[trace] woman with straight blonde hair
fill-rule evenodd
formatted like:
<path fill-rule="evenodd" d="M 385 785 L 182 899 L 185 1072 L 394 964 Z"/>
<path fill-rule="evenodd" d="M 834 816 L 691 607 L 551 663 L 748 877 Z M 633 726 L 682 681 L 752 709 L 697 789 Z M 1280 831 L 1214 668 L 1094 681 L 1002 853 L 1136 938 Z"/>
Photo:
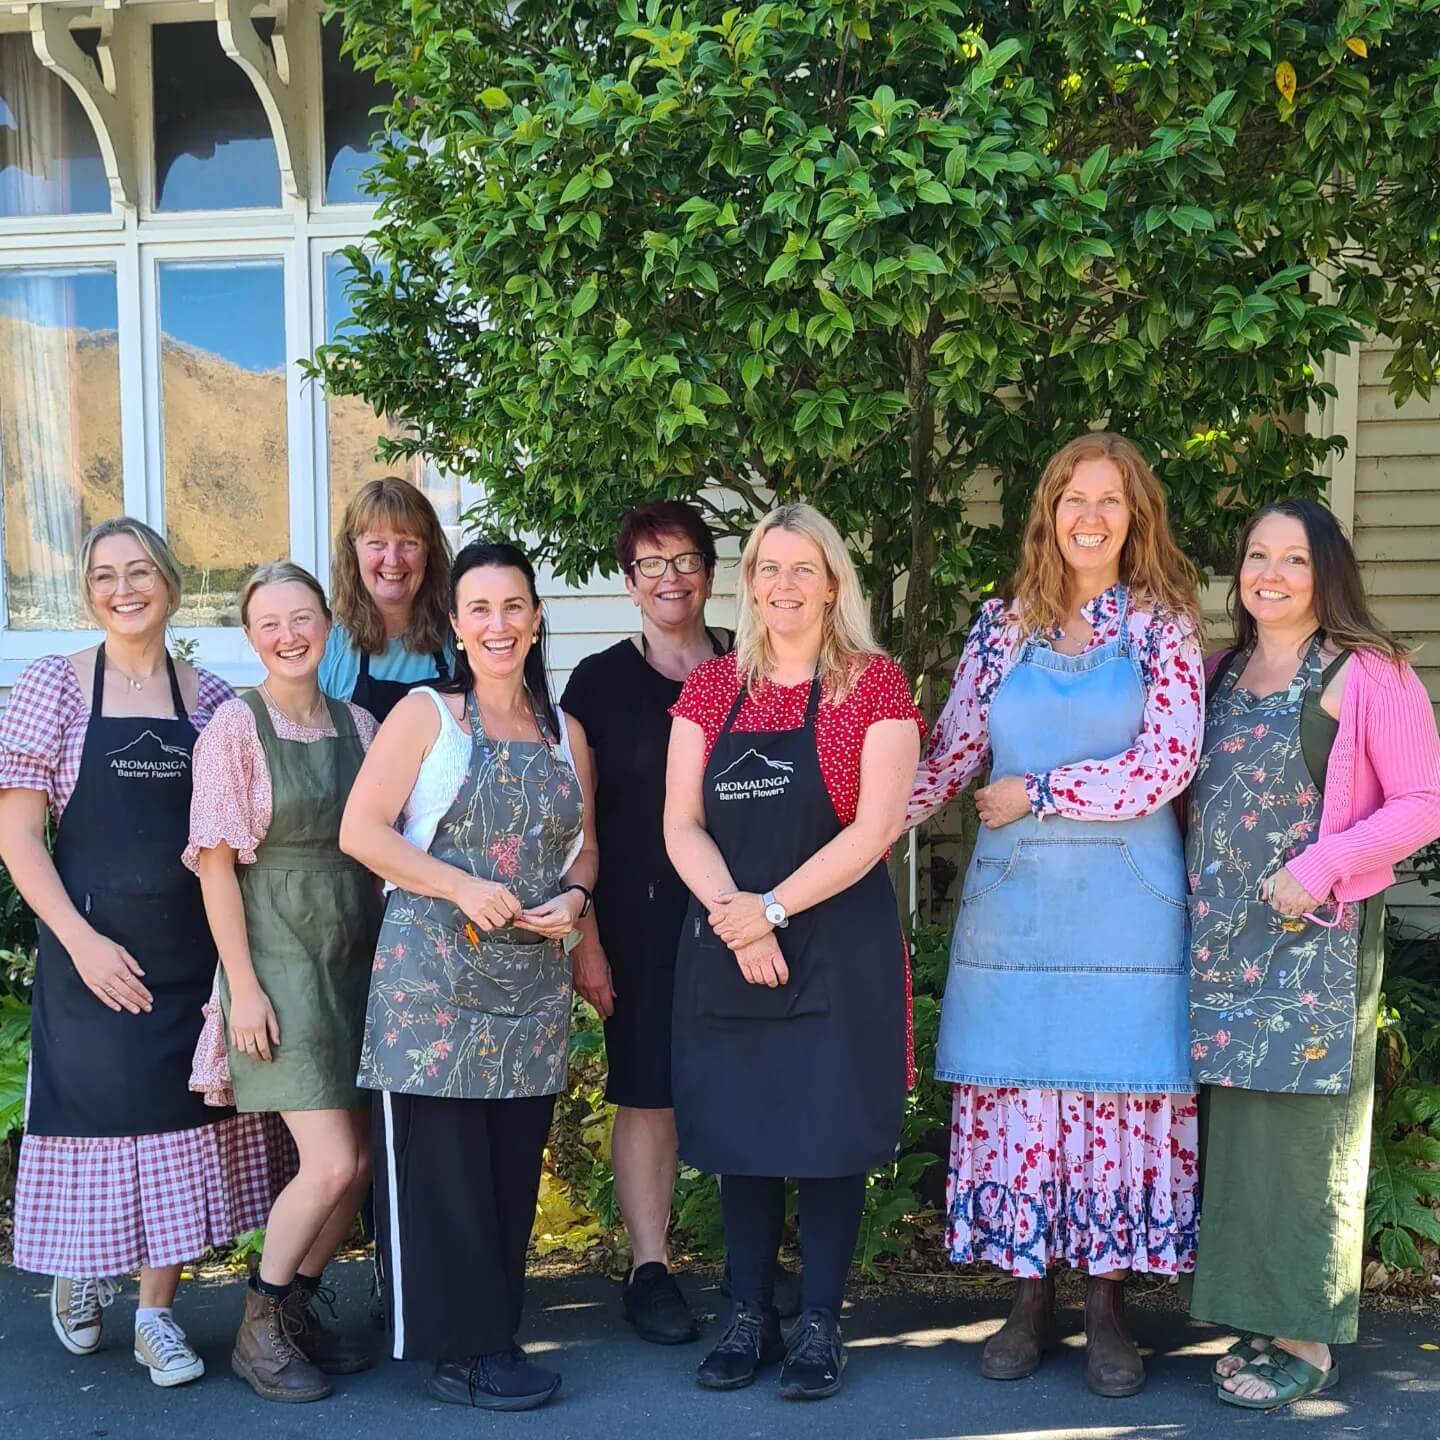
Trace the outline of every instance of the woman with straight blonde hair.
<path fill-rule="evenodd" d="M 915 825 L 963 790 L 988 765 L 990 782 L 975 793 L 981 826 L 965 881 L 944 1003 L 936 1075 L 955 1084 L 948 1191 L 947 1244 L 956 1263 L 989 1260 L 1020 1280 L 1011 1315 L 983 1349 L 981 1374 L 999 1380 L 1027 1377 L 1055 1342 L 1053 1266 L 1088 1271 L 1086 1382 L 1102 1396 L 1132 1395 L 1145 1384 L 1144 1366 L 1123 1319 L 1123 1281 L 1128 1272 L 1172 1274 L 1193 1269 L 1196 1243 L 1197 1127 L 1186 1031 L 1186 875 L 1172 800 L 1195 773 L 1201 731 L 1202 687 L 1196 574 L 1170 537 L 1163 491 L 1135 445 L 1119 435 L 1095 432 L 1068 443 L 1048 462 L 1035 494 L 1010 595 L 983 603 L 914 785 L 908 822 Z"/>
<path fill-rule="evenodd" d="M 903 673 L 874 643 L 853 566 L 833 525 L 810 506 L 791 503 L 769 513 L 752 532 L 742 555 L 737 650 L 693 669 L 675 706 L 668 759 L 664 827 L 669 858 L 692 895 L 677 956 L 673 1034 L 673 1089 L 680 1158 L 719 1176 L 733 1298 L 732 1320 L 696 1376 L 707 1389 L 738 1389 L 783 1357 L 781 1392 L 786 1398 L 819 1399 L 838 1391 L 845 1358 L 837 1322 L 864 1203 L 866 1173 L 894 1158 L 907 1076 L 906 961 L 893 889 L 883 859 L 899 831 L 923 726 Z M 804 1310 L 786 1348 L 774 1302 L 776 1259 L 785 1218 L 785 1177 L 797 1179 L 804 1262 Z"/>
<path fill-rule="evenodd" d="M 405 479 L 389 476 L 364 483 L 349 502 L 336 535 L 331 578 L 334 623 L 318 675 L 324 694 L 359 705 L 379 722 L 415 686 L 448 677 L 454 662 L 448 613 L 451 549 L 433 507 L 422 491 Z"/>

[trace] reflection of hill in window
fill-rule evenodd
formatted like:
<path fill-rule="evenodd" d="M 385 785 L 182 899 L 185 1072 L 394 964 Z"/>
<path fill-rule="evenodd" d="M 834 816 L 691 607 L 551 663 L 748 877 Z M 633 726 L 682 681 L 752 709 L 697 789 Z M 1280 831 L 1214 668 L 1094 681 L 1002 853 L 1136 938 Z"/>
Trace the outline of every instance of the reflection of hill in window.
<path fill-rule="evenodd" d="M 157 209 L 173 210 L 277 207 L 280 203 L 278 161 L 269 125 L 251 81 L 223 52 L 213 20 L 155 25 L 153 29 L 154 97 Z M 256 25 L 264 38 L 273 30 L 273 21 Z"/>
<path fill-rule="evenodd" d="M 75 320 L 77 312 L 114 320 L 114 275 L 95 271 L 53 277 L 12 272 L 0 292 L 0 473 L 3 480 L 6 623 L 14 629 L 68 628 L 83 623 L 74 571 L 80 536 L 93 525 L 120 512 L 123 504 L 117 337 L 114 329 L 88 328 Z"/>

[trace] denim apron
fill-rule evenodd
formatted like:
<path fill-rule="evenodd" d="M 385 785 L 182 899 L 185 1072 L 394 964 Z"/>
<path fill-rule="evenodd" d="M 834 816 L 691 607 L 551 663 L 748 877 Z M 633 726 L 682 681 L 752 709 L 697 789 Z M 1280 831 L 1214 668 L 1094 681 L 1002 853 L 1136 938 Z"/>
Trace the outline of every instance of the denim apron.
<path fill-rule="evenodd" d="M 981 826 L 965 880 L 942 1013 L 936 1072 L 940 1080 L 986 1086 L 1109 1092 L 1191 1092 L 1187 1044 L 1188 959 L 1185 873 L 1181 840 L 1173 808 L 1166 803 L 1148 815 L 1108 821 L 1026 816 L 996 830 Z M 1145 695 L 1138 659 L 1128 638 L 1129 595 L 1121 589 L 1121 638 L 1070 657 L 1030 636 L 991 703 L 992 777 L 1020 776 L 1126 752 L 1142 729 Z"/>

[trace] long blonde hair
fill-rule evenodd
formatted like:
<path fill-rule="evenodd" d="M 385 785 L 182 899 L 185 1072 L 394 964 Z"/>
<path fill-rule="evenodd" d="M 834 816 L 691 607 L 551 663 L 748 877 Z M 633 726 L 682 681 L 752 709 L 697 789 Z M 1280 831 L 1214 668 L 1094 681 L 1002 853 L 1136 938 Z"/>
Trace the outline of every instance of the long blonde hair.
<path fill-rule="evenodd" d="M 1080 461 L 1103 458 L 1111 461 L 1121 473 L 1130 512 L 1129 531 L 1120 555 L 1119 576 L 1140 609 L 1163 609 L 1191 621 L 1197 635 L 1204 636 L 1197 569 L 1177 546 L 1171 533 L 1164 493 L 1151 467 L 1131 440 L 1111 432 L 1092 432 L 1068 442 L 1048 461 L 1033 498 L 1011 596 L 1023 631 L 1050 630 L 1064 624 L 1069 606 L 1069 574 L 1057 538 L 1055 514 L 1061 495 Z"/>
<path fill-rule="evenodd" d="M 332 603 L 336 619 L 346 628 L 359 654 L 379 655 L 387 646 L 385 622 L 363 582 L 355 544 L 357 537 L 381 525 L 418 539 L 425 545 L 426 569 L 414 601 L 410 625 L 403 638 L 406 648 L 414 654 L 431 654 L 445 646 L 451 635 L 449 621 L 451 549 L 431 503 L 416 486 L 399 477 L 386 477 L 365 482 L 350 500 L 336 535 L 331 570 Z"/>
<path fill-rule="evenodd" d="M 740 680 L 750 691 L 769 676 L 774 659 L 767 631 L 754 597 L 753 584 L 761 544 L 768 533 L 779 528 L 808 539 L 819 550 L 836 597 L 826 609 L 823 622 L 819 668 L 823 696 L 833 705 L 843 701 L 871 656 L 883 653 L 875 640 L 857 573 L 836 526 L 809 504 L 791 503 L 774 508 L 755 525 L 742 552 L 737 600 L 736 661 Z"/>

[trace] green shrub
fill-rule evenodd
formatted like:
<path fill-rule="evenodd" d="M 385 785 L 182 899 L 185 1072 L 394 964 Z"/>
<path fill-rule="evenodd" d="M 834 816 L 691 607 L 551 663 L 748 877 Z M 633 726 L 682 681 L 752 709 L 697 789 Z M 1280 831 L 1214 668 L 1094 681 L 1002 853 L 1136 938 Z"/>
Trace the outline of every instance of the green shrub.
<path fill-rule="evenodd" d="M 1440 1033 L 1440 987 L 1435 964 L 1440 943 L 1434 935 L 1404 937 L 1392 926 L 1386 936 L 1387 962 L 1386 991 L 1380 1008 L 1376 1068 L 1375 1114 L 1366 1209 L 1366 1240 L 1390 1268 L 1415 1271 L 1427 1268 L 1419 1241 L 1440 1246 L 1440 1222 L 1433 1207 L 1440 1201 Z"/>

